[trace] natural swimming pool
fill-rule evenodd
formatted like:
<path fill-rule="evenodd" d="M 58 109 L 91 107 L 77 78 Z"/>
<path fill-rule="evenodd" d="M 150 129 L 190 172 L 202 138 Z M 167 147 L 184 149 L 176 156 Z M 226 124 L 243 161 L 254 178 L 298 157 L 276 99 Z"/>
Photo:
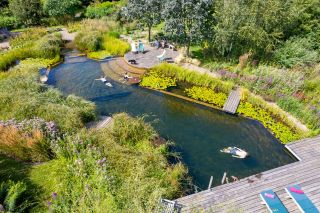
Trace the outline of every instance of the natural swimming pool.
<path fill-rule="evenodd" d="M 241 178 L 283 165 L 293 162 L 295 160 L 287 154 L 284 147 L 258 122 L 238 116 L 229 115 L 221 111 L 209 108 L 154 91 L 147 90 L 138 86 L 130 86 L 110 80 L 113 85 L 112 88 L 106 86 L 100 81 L 94 81 L 103 75 L 99 62 L 93 61 L 80 56 L 76 61 L 68 60 L 50 71 L 49 75 L 48 84 L 57 87 L 65 94 L 74 94 L 95 102 L 98 114 L 109 115 L 120 112 L 126 112 L 133 116 L 148 115 L 148 119 L 161 136 L 167 139 L 173 140 L 176 144 L 176 150 L 181 154 L 183 162 L 188 166 L 189 172 L 193 179 L 194 184 L 203 189 L 207 187 L 210 177 L 214 176 L 214 185 L 218 185 L 221 180 L 223 173 L 227 172 L 229 176 L 233 175 Z M 245 149 L 250 153 L 250 158 L 242 159 L 233 158 L 229 155 L 220 152 L 221 149 L 229 146 L 235 146 Z"/>

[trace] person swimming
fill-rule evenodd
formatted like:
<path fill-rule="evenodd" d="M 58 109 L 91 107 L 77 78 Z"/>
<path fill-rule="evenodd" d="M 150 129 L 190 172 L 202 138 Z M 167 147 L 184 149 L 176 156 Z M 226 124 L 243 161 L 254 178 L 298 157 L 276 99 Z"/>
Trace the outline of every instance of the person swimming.
<path fill-rule="evenodd" d="M 101 76 L 100 78 L 94 80 L 99 80 L 103 82 L 103 83 L 107 82 L 107 81 L 106 77 Z"/>

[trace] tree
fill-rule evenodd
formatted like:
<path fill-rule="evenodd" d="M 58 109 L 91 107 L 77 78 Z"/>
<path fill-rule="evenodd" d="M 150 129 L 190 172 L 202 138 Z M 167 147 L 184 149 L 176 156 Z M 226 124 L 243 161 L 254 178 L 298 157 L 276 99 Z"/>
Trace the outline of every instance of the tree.
<path fill-rule="evenodd" d="M 123 12 L 125 16 L 126 16 L 128 20 L 138 20 L 139 23 L 147 27 L 148 29 L 148 35 L 149 43 L 151 40 L 151 30 L 153 26 L 159 23 L 160 23 L 161 17 L 161 6 L 163 2 L 164 1 L 158 0 L 128 0 L 128 3 L 126 8 L 124 8 Z"/>
<path fill-rule="evenodd" d="M 73 15 L 77 12 L 76 11 L 81 4 L 81 1 L 77 0 L 45 0 L 44 4 L 44 8 L 45 12 L 47 12 L 49 16 L 60 17 L 64 17 L 67 15 Z"/>
<path fill-rule="evenodd" d="M 255 54 L 264 55 L 272 52 L 284 37 L 284 30 L 290 21 L 287 15 L 288 4 L 282 0 L 254 0 L 250 1 L 244 0 L 216 0 L 214 17 L 215 21 L 214 32 L 214 37 L 213 44 L 217 51 L 223 56 L 233 56 L 237 57 L 242 54 L 251 51 Z"/>
<path fill-rule="evenodd" d="M 162 13 L 165 20 L 165 27 L 167 32 L 170 32 L 174 35 L 178 37 L 180 42 L 185 45 L 186 49 L 186 53 L 189 57 L 189 52 L 190 46 L 192 42 L 199 42 L 205 39 L 210 31 L 210 27 L 209 23 L 211 19 L 210 18 L 212 11 L 212 0 L 167 0 Z"/>
<path fill-rule="evenodd" d="M 17 19 L 26 25 L 31 25 L 38 24 L 41 16 L 42 14 L 42 9 L 40 0 L 10 0 L 9 2 L 9 6 L 10 10 Z"/>

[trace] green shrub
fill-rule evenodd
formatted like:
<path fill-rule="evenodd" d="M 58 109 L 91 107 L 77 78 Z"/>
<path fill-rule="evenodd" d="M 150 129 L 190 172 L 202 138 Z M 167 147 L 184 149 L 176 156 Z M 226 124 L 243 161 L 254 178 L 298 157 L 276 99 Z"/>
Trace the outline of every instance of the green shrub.
<path fill-rule="evenodd" d="M 102 34 L 98 31 L 88 31 L 86 32 L 79 32 L 75 38 L 75 43 L 77 47 L 80 51 L 87 52 L 92 52 L 96 51 L 101 50 L 102 46 L 102 43 L 103 39 Z"/>
<path fill-rule="evenodd" d="M 116 3 L 110 2 L 104 2 L 102 3 L 94 4 L 87 7 L 85 14 L 86 17 L 91 18 L 102 18 L 102 17 L 110 15 L 111 13 L 115 12 L 116 9 L 114 5 Z"/>
<path fill-rule="evenodd" d="M 141 80 L 140 86 L 152 88 L 153 89 L 164 90 L 170 87 L 176 86 L 176 81 L 175 79 L 171 77 L 159 76 L 158 74 L 154 73 L 148 73 L 148 75 L 143 77 L 142 82 Z"/>
<path fill-rule="evenodd" d="M 18 21 L 15 17 L 5 16 L 0 16 L 0 29 L 2 28 L 6 28 L 10 29 L 14 28 L 18 25 Z"/>
<path fill-rule="evenodd" d="M 274 57 L 276 62 L 286 67 L 292 67 L 296 65 L 301 65 L 299 66 L 307 65 L 311 65 L 316 63 L 320 61 L 320 57 L 318 52 L 314 49 L 314 44 L 313 44 L 311 39 L 307 38 L 303 38 L 295 37 L 297 38 L 292 38 L 286 41 L 283 47 L 282 47 L 276 51 Z"/>
<path fill-rule="evenodd" d="M 130 45 L 126 42 L 114 37 L 115 34 L 114 31 L 111 35 L 113 34 L 113 36 L 110 36 L 110 34 L 104 36 L 103 41 L 103 45 L 102 45 L 104 50 L 108 51 L 111 55 L 116 56 L 122 56 L 127 52 L 130 50 Z"/>
<path fill-rule="evenodd" d="M 40 59 L 41 58 L 53 58 L 57 55 L 60 55 L 60 45 L 62 44 L 61 35 L 59 34 L 51 34 L 43 37 L 37 41 L 36 46 L 35 44 L 34 50 Z"/>
<path fill-rule="evenodd" d="M 87 57 L 93 59 L 102 60 L 108 57 L 112 56 L 108 51 L 104 50 L 100 50 L 100 51 L 93 52 L 89 52 L 87 55 Z"/>
<path fill-rule="evenodd" d="M 190 97 L 194 99 L 202 101 L 208 103 L 212 104 L 219 107 L 220 108 L 222 108 L 227 99 L 227 95 L 224 93 L 217 93 L 213 90 L 205 87 L 202 87 L 194 86 L 190 88 L 185 90 L 186 94 Z"/>

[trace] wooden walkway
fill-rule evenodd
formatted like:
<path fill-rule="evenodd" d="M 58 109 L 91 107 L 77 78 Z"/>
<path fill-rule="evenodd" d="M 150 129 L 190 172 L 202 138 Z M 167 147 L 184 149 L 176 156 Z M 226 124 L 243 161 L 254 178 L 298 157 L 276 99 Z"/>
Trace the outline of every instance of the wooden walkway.
<path fill-rule="evenodd" d="M 223 110 L 226 112 L 233 114 L 235 114 L 239 105 L 240 101 L 240 95 L 238 90 L 235 90 L 231 91 L 225 104 L 224 105 Z"/>
<path fill-rule="evenodd" d="M 247 213 L 267 212 L 267 208 L 261 204 L 261 200 L 259 196 L 260 192 L 267 189 L 272 189 L 279 197 L 290 213 L 291 212 L 295 213 L 299 211 L 293 200 L 289 199 L 284 189 L 287 186 L 291 184 L 300 184 L 307 195 L 319 210 L 320 208 L 320 135 L 316 137 L 307 139 L 288 144 L 286 147 L 291 153 L 299 159 L 299 161 L 255 175 L 240 180 L 240 181 L 218 186 L 208 190 L 181 198 L 176 200 L 181 207 L 181 212 L 249 212 Z"/>
<path fill-rule="evenodd" d="M 87 128 L 91 129 L 93 128 L 97 129 L 101 129 L 107 127 L 111 125 L 113 121 L 113 118 L 111 117 L 105 116 L 101 116 L 99 120 L 97 121 L 91 122 L 87 124 Z"/>

